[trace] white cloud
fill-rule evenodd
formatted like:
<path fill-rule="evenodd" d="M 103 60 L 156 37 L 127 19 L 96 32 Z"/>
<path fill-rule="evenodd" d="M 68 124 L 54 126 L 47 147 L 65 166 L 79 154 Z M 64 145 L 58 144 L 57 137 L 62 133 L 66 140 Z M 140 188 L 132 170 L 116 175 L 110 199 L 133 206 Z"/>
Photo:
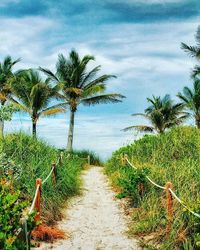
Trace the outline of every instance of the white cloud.
<path fill-rule="evenodd" d="M 101 157 L 105 158 L 110 156 L 112 152 L 122 146 L 132 142 L 136 138 L 138 137 L 138 134 L 133 132 L 126 133 L 120 130 L 125 127 L 131 125 L 133 122 L 133 118 L 128 115 L 110 115 L 112 116 L 104 115 L 85 115 L 77 114 L 76 119 L 75 125 L 74 146 L 77 149 L 89 149 L 95 151 L 100 154 Z M 45 140 L 51 144 L 59 148 L 65 148 L 67 143 L 68 119 L 68 115 L 64 117 L 51 119 L 47 118 L 43 118 L 39 121 L 38 126 L 38 135 Z M 15 119 L 11 122 L 7 122 L 5 127 L 7 132 L 12 132 L 21 130 L 31 133 L 31 119 L 25 119 L 22 115 L 21 118 Z M 143 122 L 140 119 L 139 122 Z"/>
<path fill-rule="evenodd" d="M 98 26 L 96 30 L 85 33 L 84 30 L 79 34 L 71 27 L 67 26 L 59 20 L 52 20 L 42 17 L 28 17 L 24 18 L 1 18 L 0 41 L 1 39 L 0 54 L 1 59 L 9 53 L 14 58 L 22 57 L 23 61 L 18 64 L 18 67 L 36 67 L 41 66 L 49 68 L 53 70 L 56 62 L 58 53 L 62 53 L 66 55 L 72 48 L 76 48 L 81 55 L 88 54 L 94 54 L 96 58 L 95 64 L 102 64 L 102 73 L 108 73 L 115 74 L 119 77 L 111 81 L 108 90 L 122 93 L 128 97 L 123 104 L 105 107 L 108 109 L 112 109 L 115 115 L 106 115 L 107 111 L 104 106 L 98 109 L 98 115 L 80 115 L 77 119 L 75 134 L 75 147 L 93 149 L 105 157 L 120 146 L 135 139 L 133 135 L 120 132 L 120 129 L 133 124 L 133 119 L 129 114 L 135 112 L 142 112 L 146 105 L 146 97 L 153 94 L 162 95 L 169 93 L 174 96 L 185 85 L 189 83 L 189 75 L 190 69 L 195 62 L 186 55 L 180 48 L 180 42 L 183 41 L 189 44 L 194 44 L 194 34 L 198 24 L 197 20 L 193 20 L 186 22 L 176 22 L 145 24 L 128 24 L 102 25 Z M 40 136 L 45 138 L 51 143 L 61 147 L 66 147 L 67 129 L 67 123 L 66 119 L 55 118 L 50 120 L 42 119 L 39 123 L 38 131 Z M 8 124 L 8 129 L 10 130 L 23 128 L 30 132 L 31 128 L 30 121 L 24 120 L 15 120 Z M 66 28 L 67 34 L 63 33 Z M 77 36 L 73 36 L 75 32 Z"/>
<path fill-rule="evenodd" d="M 59 24 L 52 20 L 46 18 L 40 17 L 26 17 L 21 19 L 15 18 L 1 18 L 0 20 L 1 24 L 0 35 L 1 42 L 0 53 L 1 58 L 8 54 L 15 58 L 19 57 L 23 59 L 21 63 L 17 67 L 38 67 L 41 61 L 48 63 L 47 52 L 45 47 L 48 43 L 47 40 L 49 40 L 48 33 L 51 29 L 55 29 Z"/>
<path fill-rule="evenodd" d="M 20 3 L 19 2 L 21 1 L 19 0 L 1 0 L 0 5 L 0 7 L 4 7 L 10 4 Z"/>

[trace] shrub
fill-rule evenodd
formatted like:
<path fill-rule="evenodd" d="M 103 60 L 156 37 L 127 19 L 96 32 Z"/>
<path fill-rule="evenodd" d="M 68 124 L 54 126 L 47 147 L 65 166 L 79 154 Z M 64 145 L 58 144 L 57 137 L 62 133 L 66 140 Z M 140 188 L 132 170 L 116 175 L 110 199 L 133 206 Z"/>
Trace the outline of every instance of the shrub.
<path fill-rule="evenodd" d="M 11 181 L 9 181 L 3 178 L 1 178 L 0 183 L 0 229 L 1 227 L 0 234 L 0 249 L 11 250 L 23 249 L 23 242 L 20 242 L 19 239 L 16 234 L 19 229 L 20 229 L 22 225 L 20 221 L 21 217 L 22 217 L 23 211 L 27 206 L 27 202 L 21 200 L 20 197 L 20 192 L 18 189 L 16 192 L 11 183 Z"/>
<path fill-rule="evenodd" d="M 124 166 L 120 160 L 123 154 L 127 154 L 129 159 L 137 168 L 141 169 L 146 168 L 150 170 L 149 176 L 156 182 L 161 185 L 165 185 L 165 183 L 169 181 L 173 183 L 173 189 L 178 196 L 186 203 L 188 207 L 198 210 L 198 198 L 200 194 L 200 171 L 199 167 L 200 157 L 200 130 L 190 127 L 178 127 L 160 135 L 147 135 L 132 144 L 122 148 L 113 153 L 112 158 L 107 162 L 105 170 L 110 177 L 114 185 L 119 187 L 133 199 L 138 195 L 135 192 L 135 184 L 131 182 L 136 178 L 134 171 L 126 170 L 129 174 L 125 174 Z M 145 183 L 146 189 L 145 195 L 140 199 L 139 208 L 133 215 L 133 223 L 130 232 L 134 234 L 144 234 L 155 233 L 152 241 L 152 245 L 156 246 L 159 241 L 159 249 L 167 250 L 176 249 L 197 249 L 199 238 L 199 219 L 196 219 L 186 211 L 183 208 L 178 202 L 174 202 L 174 219 L 170 236 L 166 239 L 166 228 L 167 222 L 165 208 L 165 197 L 163 197 L 161 190 L 153 186 L 149 183 Z"/>

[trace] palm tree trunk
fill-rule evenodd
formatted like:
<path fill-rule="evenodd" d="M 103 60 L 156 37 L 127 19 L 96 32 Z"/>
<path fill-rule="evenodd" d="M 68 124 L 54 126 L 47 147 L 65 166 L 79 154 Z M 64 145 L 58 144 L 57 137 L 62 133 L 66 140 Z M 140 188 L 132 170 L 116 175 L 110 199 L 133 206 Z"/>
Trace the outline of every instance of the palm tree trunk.
<path fill-rule="evenodd" d="M 75 111 L 72 111 L 71 109 L 70 114 L 70 121 L 68 135 L 67 150 L 68 152 L 72 152 L 73 148 L 72 149 L 73 144 L 73 140 L 74 126 L 74 121 Z"/>
<path fill-rule="evenodd" d="M 33 137 L 36 137 L 36 121 L 34 120 L 32 120 L 32 133 Z"/>
<path fill-rule="evenodd" d="M 4 138 L 4 120 L 2 119 L 0 119 L 0 137 Z M 6 101 L 2 101 L 1 104 L 1 106 L 4 106 L 5 102 Z"/>
<path fill-rule="evenodd" d="M 199 130 L 200 128 L 200 120 L 198 119 L 197 118 L 195 122 L 197 127 Z"/>
<path fill-rule="evenodd" d="M 0 137 L 4 138 L 4 120 L 2 119 L 0 119 Z"/>

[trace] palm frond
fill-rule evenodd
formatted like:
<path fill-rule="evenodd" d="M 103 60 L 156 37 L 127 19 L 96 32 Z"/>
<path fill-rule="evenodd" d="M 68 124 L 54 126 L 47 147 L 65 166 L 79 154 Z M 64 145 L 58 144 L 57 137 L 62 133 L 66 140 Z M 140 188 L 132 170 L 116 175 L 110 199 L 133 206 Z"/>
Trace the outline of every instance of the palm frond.
<path fill-rule="evenodd" d="M 30 109 L 24 105 L 16 101 L 14 102 L 13 103 L 13 107 L 22 112 L 29 113 L 31 115 L 32 114 L 32 110 Z"/>
<path fill-rule="evenodd" d="M 91 55 L 85 55 L 82 59 L 74 49 L 70 52 L 68 57 L 66 57 L 62 54 L 59 54 L 57 63 L 56 64 L 56 74 L 52 73 L 50 70 L 41 68 L 39 69 L 43 72 L 54 82 L 61 84 L 61 91 L 59 90 L 56 95 L 59 99 L 62 99 L 66 101 L 76 109 L 79 104 L 82 103 L 87 106 L 103 103 L 112 103 L 121 102 L 124 96 L 119 94 L 104 94 L 106 89 L 106 81 L 115 76 L 111 75 L 104 75 L 96 77 L 96 75 L 100 69 L 100 64 L 88 72 L 87 71 L 87 66 L 90 61 L 96 59 Z"/>
<path fill-rule="evenodd" d="M 145 118 L 148 118 L 148 115 L 144 113 L 135 113 L 131 115 L 134 116 L 141 116 Z"/>
<path fill-rule="evenodd" d="M 191 100 L 193 98 L 193 94 L 194 95 L 192 90 L 188 87 L 184 87 L 183 90 L 183 95 L 189 100 Z"/>
<path fill-rule="evenodd" d="M 97 94 L 103 93 L 106 89 L 106 85 L 103 83 L 101 84 L 96 85 L 89 87 L 91 88 L 84 89 L 83 93 L 82 94 L 82 98 L 91 97 Z"/>
<path fill-rule="evenodd" d="M 136 130 L 140 132 L 152 132 L 150 133 L 154 132 L 154 127 L 145 125 L 134 125 L 136 126 L 132 126 L 124 128 L 122 131 L 127 132 L 125 131 Z"/>
<path fill-rule="evenodd" d="M 90 82 L 84 86 L 84 89 L 87 89 L 95 85 L 101 84 L 106 82 L 107 81 L 112 78 L 116 78 L 116 76 L 112 75 L 103 75 Z"/>
<path fill-rule="evenodd" d="M 59 80 L 55 74 L 53 74 L 53 72 L 47 69 L 40 67 L 39 66 L 39 70 L 42 72 L 48 77 L 52 80 L 56 82 L 59 82 Z"/>
<path fill-rule="evenodd" d="M 192 71 L 191 77 L 195 79 L 196 77 L 200 75 L 200 66 L 196 65 Z"/>
<path fill-rule="evenodd" d="M 94 68 L 88 73 L 84 76 L 83 80 L 80 85 L 80 88 L 83 88 L 86 84 L 87 86 L 87 83 L 91 82 L 96 75 L 99 70 L 100 70 L 101 66 L 99 65 Z"/>
<path fill-rule="evenodd" d="M 59 113 L 65 113 L 66 111 L 66 109 L 62 108 L 58 108 L 60 107 L 56 108 L 52 108 L 47 110 L 45 110 L 39 113 L 40 115 L 45 116 L 52 116 Z"/>
<path fill-rule="evenodd" d="M 188 46 L 187 44 L 183 43 L 181 43 L 181 49 L 182 49 L 191 56 L 194 57 L 195 57 L 199 54 L 199 50 L 197 46 Z"/>
<path fill-rule="evenodd" d="M 100 104 L 115 103 L 122 102 L 122 99 L 126 97 L 125 96 L 118 94 L 103 94 L 105 95 L 101 95 L 88 98 L 82 99 L 81 102 L 83 105 L 87 105 L 88 106 L 93 105 Z"/>

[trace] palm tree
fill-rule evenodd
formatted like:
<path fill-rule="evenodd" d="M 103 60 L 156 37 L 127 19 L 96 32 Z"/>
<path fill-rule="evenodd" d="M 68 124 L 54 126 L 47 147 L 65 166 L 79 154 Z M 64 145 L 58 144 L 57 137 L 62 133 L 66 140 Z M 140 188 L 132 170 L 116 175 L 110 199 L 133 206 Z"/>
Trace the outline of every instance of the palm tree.
<path fill-rule="evenodd" d="M 188 109 L 189 113 L 193 115 L 194 117 L 197 128 L 200 129 L 200 80 L 196 78 L 193 84 L 193 89 L 187 88 L 189 87 L 184 87 L 183 89 L 183 93 L 180 93 L 179 91 L 178 95 L 177 95 L 186 107 Z"/>
<path fill-rule="evenodd" d="M 135 129 L 141 132 L 151 132 L 164 133 L 165 130 L 180 124 L 183 123 L 186 118 L 188 118 L 188 113 L 183 111 L 185 106 L 181 103 L 174 104 L 169 95 L 165 95 L 164 98 L 158 97 L 153 96 L 153 98 L 147 98 L 147 101 L 151 104 L 147 109 L 146 108 L 144 113 L 137 113 L 132 115 L 135 116 L 141 116 L 147 119 L 148 120 L 150 125 L 137 125 L 128 127 L 122 130 L 125 131 Z"/>
<path fill-rule="evenodd" d="M 191 56 L 197 58 L 195 59 L 200 60 L 200 27 L 199 25 L 196 33 L 195 38 L 197 45 L 193 46 L 188 45 L 184 43 L 181 43 L 181 48 Z M 200 74 L 200 66 L 196 65 L 194 68 L 192 73 L 192 77 L 195 77 Z"/>
<path fill-rule="evenodd" d="M 89 62 L 94 60 L 94 57 L 90 55 L 86 55 L 81 59 L 78 54 L 74 49 L 70 53 L 68 59 L 61 54 L 58 56 L 58 60 L 56 66 L 56 74 L 52 73 L 50 70 L 41 68 L 39 69 L 43 72 L 56 84 L 62 84 L 62 92 L 60 96 L 69 107 L 70 109 L 70 120 L 68 138 L 67 147 L 67 151 L 72 151 L 73 140 L 74 126 L 74 120 L 75 114 L 79 105 L 81 104 L 89 106 L 98 104 L 115 103 L 120 102 L 124 96 L 115 93 L 111 94 L 105 94 L 106 87 L 105 82 L 115 76 L 109 75 L 103 75 L 96 77 L 97 74 L 100 70 L 100 65 L 87 72 L 87 67 Z"/>
<path fill-rule="evenodd" d="M 9 56 L 8 56 L 4 58 L 3 62 L 0 62 L 0 101 L 1 107 L 3 107 L 9 98 L 11 94 L 10 86 L 10 82 L 14 75 L 13 71 L 12 73 L 13 67 L 14 65 L 20 61 L 20 59 L 14 60 Z M 3 136 L 4 132 L 4 121 L 1 117 L 0 119 L 0 136 Z"/>
<path fill-rule="evenodd" d="M 19 71 L 17 75 L 16 80 L 12 82 L 11 88 L 13 93 L 16 97 L 13 101 L 18 108 L 22 111 L 27 112 L 31 116 L 32 122 L 32 130 L 33 136 L 36 136 L 36 127 L 38 119 L 42 116 L 48 116 L 56 114 L 60 112 L 66 112 L 64 105 L 57 104 L 49 107 L 50 102 L 55 98 L 59 89 L 59 86 L 51 87 L 50 83 L 50 79 L 46 79 L 44 82 L 37 71 L 32 69 L 27 70 Z"/>

